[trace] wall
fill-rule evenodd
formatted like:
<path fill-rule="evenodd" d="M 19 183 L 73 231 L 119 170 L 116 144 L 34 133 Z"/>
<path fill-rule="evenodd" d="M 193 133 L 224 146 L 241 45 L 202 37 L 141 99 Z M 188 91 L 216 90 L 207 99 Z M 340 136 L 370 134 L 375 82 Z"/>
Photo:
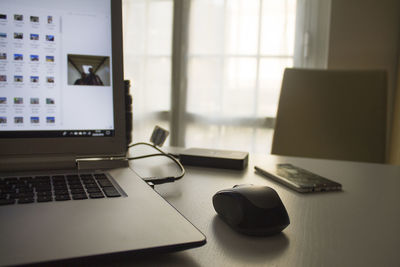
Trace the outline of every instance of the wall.
<path fill-rule="evenodd" d="M 388 133 L 391 133 L 391 123 L 393 115 L 396 83 L 397 83 L 397 68 L 399 56 L 400 18 L 400 0 L 332 0 L 331 7 L 331 21 L 330 36 L 328 58 L 328 68 L 333 69 L 386 69 L 388 72 L 388 86 L 389 90 L 388 95 Z"/>

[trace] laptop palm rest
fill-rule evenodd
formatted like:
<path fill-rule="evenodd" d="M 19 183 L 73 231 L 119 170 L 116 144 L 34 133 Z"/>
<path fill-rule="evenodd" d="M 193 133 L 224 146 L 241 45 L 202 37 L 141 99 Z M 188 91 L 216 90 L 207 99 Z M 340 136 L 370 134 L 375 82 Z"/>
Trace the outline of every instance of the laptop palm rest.
<path fill-rule="evenodd" d="M 66 259 L 74 257 L 82 257 L 120 252 L 137 251 L 165 248 L 172 246 L 176 249 L 200 246 L 205 243 L 205 236 L 199 231 L 132 171 L 126 168 L 109 171 L 126 193 L 127 197 L 111 199 L 107 198 L 101 199 L 76 200 L 63 202 L 37 203 L 22 205 L 5 206 L 0 208 L 0 228 L 3 234 L 0 240 L 0 265 L 35 263 Z"/>

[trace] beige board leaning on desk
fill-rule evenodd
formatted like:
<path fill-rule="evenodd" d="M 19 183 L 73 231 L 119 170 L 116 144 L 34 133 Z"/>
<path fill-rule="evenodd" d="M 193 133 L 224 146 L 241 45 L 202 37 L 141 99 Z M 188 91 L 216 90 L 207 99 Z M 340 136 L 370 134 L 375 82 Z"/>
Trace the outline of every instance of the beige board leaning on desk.
<path fill-rule="evenodd" d="M 257 155 L 250 155 L 249 167 L 245 171 L 240 171 L 195 167 L 186 167 L 186 176 L 181 180 L 174 183 L 156 186 L 158 192 L 207 236 L 207 244 L 203 247 L 176 253 L 164 255 L 159 258 L 149 256 L 136 259 L 131 263 L 152 266 L 156 265 L 167 266 L 284 266 L 400 266 L 400 167 L 380 164 L 372 164 L 340 161 Z M 212 197 L 217 191 L 239 184 L 267 185 L 275 189 L 284 203 L 289 214 L 291 224 L 280 234 L 270 237 L 249 237 L 235 232 L 218 217 L 212 206 Z M 282 185 L 254 173 L 254 165 L 263 166 L 277 163 L 291 163 L 343 184 L 343 191 L 306 194 L 300 194 Z M 160 159 L 157 163 L 153 160 L 134 161 L 132 167 L 140 176 L 158 175 L 162 176 L 174 174 L 175 166 L 166 159 Z"/>

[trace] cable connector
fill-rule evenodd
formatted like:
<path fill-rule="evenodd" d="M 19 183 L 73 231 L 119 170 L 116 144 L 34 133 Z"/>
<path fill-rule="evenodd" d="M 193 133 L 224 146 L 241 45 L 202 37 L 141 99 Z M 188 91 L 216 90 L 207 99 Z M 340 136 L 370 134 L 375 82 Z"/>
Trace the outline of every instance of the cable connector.
<path fill-rule="evenodd" d="M 155 178 L 157 177 L 142 178 L 143 180 L 153 187 L 153 185 L 166 183 L 173 182 L 182 178 L 185 174 L 185 170 L 182 164 L 176 158 L 171 155 L 166 153 L 156 146 L 152 144 L 143 142 L 138 142 L 140 143 L 135 143 L 128 146 L 128 148 L 129 148 L 140 145 L 144 145 L 149 146 L 153 148 L 159 152 L 160 153 L 143 155 L 141 156 L 131 157 L 125 158 L 128 160 L 136 160 L 150 157 L 159 156 L 164 156 L 169 158 L 180 168 L 181 172 L 181 174 L 177 176 L 173 177 L 169 176 L 170 177 Z"/>
<path fill-rule="evenodd" d="M 151 142 L 156 146 L 162 147 L 162 146 L 164 143 L 169 134 L 169 131 L 160 127 L 156 125 L 153 131 L 151 136 L 150 141 Z"/>
<path fill-rule="evenodd" d="M 165 177 L 161 178 L 153 177 L 149 177 L 147 178 L 143 178 L 144 181 L 148 183 L 150 183 L 154 185 L 162 184 L 167 183 L 173 182 L 177 179 L 174 177 Z"/>

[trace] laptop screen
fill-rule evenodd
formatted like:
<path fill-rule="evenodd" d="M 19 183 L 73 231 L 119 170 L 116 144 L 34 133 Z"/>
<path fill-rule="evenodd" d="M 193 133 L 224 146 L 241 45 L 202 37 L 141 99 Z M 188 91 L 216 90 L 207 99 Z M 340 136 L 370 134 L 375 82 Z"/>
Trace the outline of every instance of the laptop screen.
<path fill-rule="evenodd" d="M 86 1 L 76 0 L 63 1 L 51 0 L 2 0 L 2 7 L 0 11 L 0 138 L 33 137 L 94 137 L 114 135 L 113 90 L 111 20 L 111 9 L 110 0 L 90 0 Z"/>

